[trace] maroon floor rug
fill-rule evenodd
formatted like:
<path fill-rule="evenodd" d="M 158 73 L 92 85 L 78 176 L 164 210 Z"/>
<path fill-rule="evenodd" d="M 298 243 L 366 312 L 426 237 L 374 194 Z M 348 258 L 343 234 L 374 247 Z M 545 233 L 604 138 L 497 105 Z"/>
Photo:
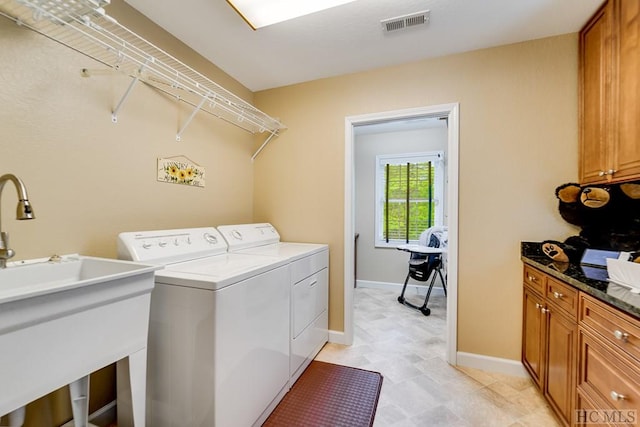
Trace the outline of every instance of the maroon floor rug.
<path fill-rule="evenodd" d="M 268 418 L 263 425 L 271 427 L 290 426 L 320 427 L 329 426 L 333 427 L 344 426 L 364 427 L 373 425 L 376 409 L 383 379 L 381 373 L 316 361 L 312 362 Z"/>

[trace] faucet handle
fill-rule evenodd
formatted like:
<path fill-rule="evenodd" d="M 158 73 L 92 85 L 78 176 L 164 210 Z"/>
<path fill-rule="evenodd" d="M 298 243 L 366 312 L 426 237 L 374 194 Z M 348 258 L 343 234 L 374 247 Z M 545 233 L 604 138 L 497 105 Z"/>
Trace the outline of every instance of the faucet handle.
<path fill-rule="evenodd" d="M 9 234 L 6 232 L 0 232 L 0 249 L 7 249 L 9 246 Z"/>
<path fill-rule="evenodd" d="M 6 265 L 6 260 L 11 258 L 16 254 L 13 250 L 9 248 L 9 234 L 6 232 L 0 232 L 0 268 L 4 268 Z"/>

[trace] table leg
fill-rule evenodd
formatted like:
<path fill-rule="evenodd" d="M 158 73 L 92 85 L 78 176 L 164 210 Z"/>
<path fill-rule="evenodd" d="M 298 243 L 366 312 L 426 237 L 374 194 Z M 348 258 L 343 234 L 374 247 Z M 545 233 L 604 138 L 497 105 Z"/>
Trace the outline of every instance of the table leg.
<path fill-rule="evenodd" d="M 22 406 L 24 407 L 19 408 L 8 414 L 8 418 L 9 426 L 12 427 L 22 427 L 24 423 L 25 419 L 26 407 Z"/>
<path fill-rule="evenodd" d="M 89 376 L 85 376 L 69 384 L 69 386 L 74 422 L 75 427 L 88 427 L 89 393 Z"/>
<path fill-rule="evenodd" d="M 118 414 L 118 426 L 128 427 L 145 427 L 146 415 L 146 385 L 147 351 L 145 348 L 117 362 L 117 370 L 118 392 L 117 400 Z"/>

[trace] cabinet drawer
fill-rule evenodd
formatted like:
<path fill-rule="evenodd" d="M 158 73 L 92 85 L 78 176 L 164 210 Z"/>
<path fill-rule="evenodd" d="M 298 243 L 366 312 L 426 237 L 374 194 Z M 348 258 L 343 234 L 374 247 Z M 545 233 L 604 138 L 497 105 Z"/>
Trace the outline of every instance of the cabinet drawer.
<path fill-rule="evenodd" d="M 563 310 L 573 318 L 575 319 L 577 315 L 578 301 L 578 291 L 570 286 L 560 282 L 551 278 L 548 278 L 546 288 L 546 298 L 549 303 L 555 305 Z"/>
<path fill-rule="evenodd" d="M 585 394 L 580 390 L 578 390 L 576 404 L 576 410 L 574 414 L 574 425 L 584 425 L 588 423 L 589 427 L 608 427 L 612 425 L 606 421 L 610 418 L 605 419 L 605 414 L 601 412 L 599 407 L 591 401 L 590 397 Z"/>
<path fill-rule="evenodd" d="M 293 286 L 292 301 L 292 337 L 295 338 L 315 319 L 323 312 L 327 310 L 328 302 L 328 269 L 325 268 L 317 273 L 297 283 Z"/>
<path fill-rule="evenodd" d="M 324 311 L 316 320 L 299 335 L 291 341 L 290 371 L 291 377 L 291 384 L 295 381 L 314 358 L 328 340 L 328 312 Z"/>
<path fill-rule="evenodd" d="M 640 362 L 640 321 L 631 317 L 612 308 L 588 295 L 582 293 L 580 300 L 580 324 L 589 328 L 600 334 L 610 344 L 616 347 Z"/>
<path fill-rule="evenodd" d="M 319 252 L 296 260 L 291 263 L 291 279 L 292 283 L 296 283 L 303 279 L 308 277 L 324 268 L 328 268 L 329 258 L 329 254 L 328 250 L 323 250 Z"/>
<path fill-rule="evenodd" d="M 542 295 L 544 295 L 547 277 L 544 273 L 529 266 L 525 265 L 524 269 L 524 273 L 523 282 L 528 285 Z"/>
<path fill-rule="evenodd" d="M 600 409 L 633 410 L 640 407 L 640 369 L 627 358 L 616 354 L 616 350 L 608 346 L 581 328 L 580 333 L 580 355 L 579 390 L 589 396 L 598 397 L 591 399 L 595 402 L 599 400 L 604 404 Z"/>

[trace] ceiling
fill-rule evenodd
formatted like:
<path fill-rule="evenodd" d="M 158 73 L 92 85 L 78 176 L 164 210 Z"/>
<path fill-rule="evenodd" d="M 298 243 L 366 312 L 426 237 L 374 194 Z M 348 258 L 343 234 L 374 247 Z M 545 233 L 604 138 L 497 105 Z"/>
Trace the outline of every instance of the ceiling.
<path fill-rule="evenodd" d="M 125 1 L 226 72 L 252 91 L 256 91 L 334 76 L 496 46 L 578 31 L 604 0 L 358 0 L 320 12 L 266 27 L 253 31 L 224 0 L 125 0 Z M 426 24 L 388 33 L 384 32 L 379 21 L 425 10 L 430 10 L 430 21 Z"/>

